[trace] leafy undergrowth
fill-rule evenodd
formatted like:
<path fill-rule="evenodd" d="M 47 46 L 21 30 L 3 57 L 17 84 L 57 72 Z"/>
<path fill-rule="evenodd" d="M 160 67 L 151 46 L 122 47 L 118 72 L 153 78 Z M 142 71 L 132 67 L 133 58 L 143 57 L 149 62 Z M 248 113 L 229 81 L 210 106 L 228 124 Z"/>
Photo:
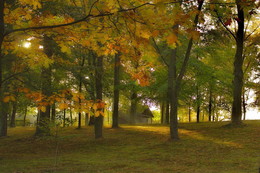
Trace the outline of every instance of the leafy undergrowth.
<path fill-rule="evenodd" d="M 9 129 L 9 137 L 4 138 L 0 138 L 0 172 L 5 173 L 99 173 L 199 173 L 252 173 L 257 172 L 260 165 L 260 160 L 259 156 L 260 152 L 260 121 L 246 121 L 247 126 L 240 128 L 223 128 L 224 122 L 220 123 L 180 124 L 180 136 L 181 140 L 176 142 L 169 141 L 169 128 L 165 126 L 153 125 L 155 126 L 123 126 L 118 129 L 104 128 L 104 134 L 105 138 L 100 140 L 95 140 L 93 134 L 93 127 L 85 127 L 81 130 L 77 130 L 73 127 L 57 130 L 59 136 L 39 138 L 33 138 L 34 128 L 25 127 L 27 128 L 20 127 Z"/>

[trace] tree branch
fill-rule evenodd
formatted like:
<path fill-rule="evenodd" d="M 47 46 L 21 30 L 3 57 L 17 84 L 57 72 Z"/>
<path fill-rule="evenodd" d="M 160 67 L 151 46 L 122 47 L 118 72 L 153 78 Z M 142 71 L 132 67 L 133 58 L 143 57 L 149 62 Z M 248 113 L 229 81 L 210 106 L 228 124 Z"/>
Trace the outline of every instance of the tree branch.
<path fill-rule="evenodd" d="M 9 76 L 2 80 L 2 83 L 4 83 L 10 79 L 12 78 L 16 78 L 16 76 L 17 76 L 24 73 L 28 72 L 30 70 L 27 70 L 25 71 L 13 74 Z"/>
<path fill-rule="evenodd" d="M 176 80 L 177 90 L 179 89 L 181 81 L 182 80 L 186 70 L 190 56 L 193 43 L 193 38 L 190 38 L 187 49 L 185 55 L 183 63 L 179 73 Z M 194 31 L 196 29 L 199 21 L 199 16 L 200 12 L 201 12 L 204 1 L 205 0 L 200 1 L 200 2 L 198 6 L 198 9 L 199 13 L 197 14 L 196 15 L 193 23 L 194 27 Z"/>
<path fill-rule="evenodd" d="M 47 29 L 51 29 L 60 27 L 64 27 L 76 24 L 82 22 L 87 21 L 88 19 L 100 17 L 109 16 L 114 14 L 117 13 L 125 12 L 130 11 L 134 11 L 139 8 L 149 5 L 155 6 L 156 4 L 148 2 L 132 8 L 125 9 L 121 9 L 116 12 L 112 13 L 101 13 L 97 15 L 91 15 L 92 10 L 94 7 L 94 5 L 100 0 L 96 0 L 91 6 L 88 15 L 72 22 L 61 24 L 54 25 L 40 26 L 31 27 L 16 29 L 11 30 L 4 33 L 4 37 L 12 33 L 21 31 L 36 30 Z M 190 0 L 186 0 L 188 1 L 174 1 L 165 3 L 166 5 L 169 4 L 184 2 L 190 2 Z M 233 4 L 231 3 L 207 3 L 210 4 Z M 225 27 L 229 32 L 231 31 L 229 29 Z M 249 3 L 251 2 L 246 2 Z"/>
<path fill-rule="evenodd" d="M 237 39 L 234 33 L 225 25 L 221 19 L 221 18 L 218 12 L 217 11 L 216 9 L 215 11 L 220 22 L 225 29 L 232 35 L 235 40 Z"/>
<path fill-rule="evenodd" d="M 166 66 L 169 67 L 169 65 L 163 56 L 156 42 L 152 36 L 152 40 L 154 44 L 154 46 L 157 52 L 160 56 Z"/>
<path fill-rule="evenodd" d="M 245 40 L 247 40 L 260 26 L 260 23 L 250 34 L 246 36 Z"/>
<path fill-rule="evenodd" d="M 9 31 L 7 31 L 4 35 L 4 37 L 12 33 L 21 31 L 36 30 L 47 29 L 51 29 L 60 27 L 64 27 L 72 25 L 86 21 L 89 19 L 94 18 L 108 16 L 114 15 L 116 13 L 126 12 L 131 11 L 135 11 L 137 9 L 147 5 L 154 5 L 150 3 L 145 3 L 135 7 L 127 9 L 121 9 L 116 12 L 112 13 L 101 13 L 97 15 L 91 15 L 92 10 L 96 2 L 97 4 L 98 0 L 97 0 L 92 5 L 88 15 L 80 19 L 76 20 L 72 22 L 61 24 L 54 25 L 40 26 L 31 27 L 16 29 Z"/>

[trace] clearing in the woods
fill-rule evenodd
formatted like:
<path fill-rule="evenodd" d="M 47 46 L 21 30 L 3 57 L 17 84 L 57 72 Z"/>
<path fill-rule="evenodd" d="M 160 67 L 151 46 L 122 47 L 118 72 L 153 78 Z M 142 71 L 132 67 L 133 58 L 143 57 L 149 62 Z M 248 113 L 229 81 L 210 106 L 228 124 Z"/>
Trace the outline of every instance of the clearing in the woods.
<path fill-rule="evenodd" d="M 247 126 L 240 128 L 228 128 L 223 126 L 227 122 L 212 123 L 188 124 L 181 124 L 179 129 L 181 140 L 176 142 L 169 141 L 169 128 L 165 126 L 122 126 L 118 129 L 105 128 L 104 133 L 105 139 L 94 140 L 93 127 L 87 127 L 77 130 L 73 127 L 53 129 L 54 136 L 41 138 L 32 138 L 36 129 L 29 127 L 19 127 L 10 129 L 9 137 L 0 138 L 0 172 L 3 173 L 73 173 L 132 173 L 213 173 L 257 173 L 260 165 L 260 160 L 259 156 L 260 152 L 260 121 L 246 121 Z"/>

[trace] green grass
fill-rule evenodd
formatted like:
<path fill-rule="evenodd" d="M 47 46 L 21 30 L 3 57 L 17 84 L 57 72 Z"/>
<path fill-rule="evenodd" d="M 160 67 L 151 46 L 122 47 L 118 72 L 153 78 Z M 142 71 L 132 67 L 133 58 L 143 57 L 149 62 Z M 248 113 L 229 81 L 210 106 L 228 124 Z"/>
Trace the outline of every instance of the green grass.
<path fill-rule="evenodd" d="M 9 129 L 9 137 L 4 138 L 0 138 L 0 173 L 96 173 L 196 173 L 257 173 L 260 165 L 260 121 L 246 121 L 247 126 L 242 128 L 223 128 L 224 122 L 220 123 L 180 124 L 180 141 L 174 142 L 169 141 L 169 128 L 165 126 L 153 125 L 155 126 L 123 126 L 118 129 L 104 128 L 104 139 L 100 140 L 95 140 L 93 134 L 93 127 L 88 127 L 77 131 L 73 127 L 62 129 L 58 132 L 58 138 L 52 137 L 48 137 L 37 139 L 33 138 L 34 128 L 28 128 L 18 127 L 13 129 Z"/>

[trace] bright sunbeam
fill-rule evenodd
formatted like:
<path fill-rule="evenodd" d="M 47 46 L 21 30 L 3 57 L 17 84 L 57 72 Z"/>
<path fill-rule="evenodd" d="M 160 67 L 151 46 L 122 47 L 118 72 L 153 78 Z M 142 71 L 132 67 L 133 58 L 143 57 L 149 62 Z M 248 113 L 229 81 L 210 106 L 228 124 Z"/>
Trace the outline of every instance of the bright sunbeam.
<path fill-rule="evenodd" d="M 31 47 L 31 43 L 29 42 L 24 42 L 23 45 L 24 48 L 30 48 Z"/>

